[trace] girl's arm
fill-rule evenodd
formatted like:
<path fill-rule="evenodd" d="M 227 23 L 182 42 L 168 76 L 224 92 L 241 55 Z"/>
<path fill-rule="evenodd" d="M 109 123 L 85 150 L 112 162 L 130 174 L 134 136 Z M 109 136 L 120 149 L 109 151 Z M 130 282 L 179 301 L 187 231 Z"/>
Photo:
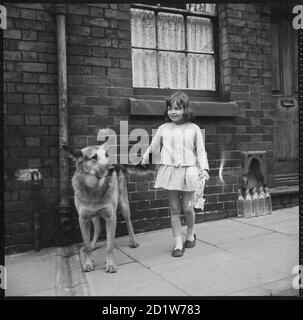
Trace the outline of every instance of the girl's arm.
<path fill-rule="evenodd" d="M 207 155 L 204 145 L 203 138 L 200 128 L 198 126 L 197 130 L 196 139 L 196 144 L 197 160 L 198 168 L 199 166 L 200 170 L 209 170 L 209 166 L 208 162 Z"/>
<path fill-rule="evenodd" d="M 149 164 L 149 154 L 154 152 L 158 152 L 160 151 L 161 139 L 161 127 L 159 127 L 155 135 L 152 140 L 151 144 L 150 145 L 146 151 L 143 155 L 141 163 L 144 164 Z"/>

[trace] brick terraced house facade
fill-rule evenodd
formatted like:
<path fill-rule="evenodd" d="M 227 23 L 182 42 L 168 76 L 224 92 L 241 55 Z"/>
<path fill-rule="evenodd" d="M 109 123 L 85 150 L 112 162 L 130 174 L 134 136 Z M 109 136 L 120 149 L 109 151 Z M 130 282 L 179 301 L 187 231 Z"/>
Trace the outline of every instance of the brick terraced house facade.
<path fill-rule="evenodd" d="M 162 84 L 165 71 L 165 57 L 179 54 L 188 61 L 181 66 L 189 65 L 190 59 L 198 59 L 194 54 L 207 55 L 208 77 L 203 85 L 190 83 L 193 71 L 185 70 L 186 87 L 196 115 L 196 122 L 205 132 L 205 142 L 210 168 L 210 178 L 205 189 L 206 204 L 203 212 L 197 212 L 196 223 L 214 219 L 236 216 L 235 202 L 243 174 L 247 173 L 253 158 L 272 192 L 274 208 L 298 204 L 298 131 L 297 74 L 297 43 L 295 31 L 292 27 L 292 7 L 285 4 L 224 3 L 218 4 L 212 13 L 179 5 L 176 9 L 170 7 L 162 12 L 160 7 L 105 3 L 84 4 L 66 4 L 58 10 L 55 4 L 48 3 L 24 4 L 4 4 L 7 10 L 7 29 L 3 31 L 4 87 L 5 244 L 7 253 L 33 249 L 35 204 L 31 182 L 17 181 L 15 174 L 18 169 L 35 168 L 41 172 L 43 179 L 39 193 L 39 203 L 41 246 L 49 246 L 81 240 L 77 217 L 73 204 L 72 190 L 70 185 L 70 211 L 65 214 L 71 223 L 69 230 L 63 230 L 59 207 L 60 195 L 59 127 L 58 74 L 58 13 L 65 18 L 67 79 L 68 139 L 70 147 L 79 148 L 98 143 L 97 136 L 100 129 L 110 128 L 119 133 L 121 121 L 128 121 L 129 132 L 137 128 L 143 128 L 151 134 L 163 121 L 164 99 L 176 90 Z M 161 34 L 147 45 L 145 39 L 133 40 L 145 19 L 134 22 L 143 11 L 151 22 L 157 14 L 157 24 L 161 24 L 161 18 L 175 16 L 181 24 L 204 23 L 208 26 L 211 47 L 208 52 L 192 53 L 173 48 L 169 53 L 160 51 Z M 156 173 L 151 172 L 145 177 L 130 175 L 128 179 L 128 189 L 135 233 L 170 227 L 167 195 L 165 191 L 152 189 Z M 164 62 L 163 70 L 142 69 L 142 57 L 149 49 L 151 61 Z M 126 226 L 119 214 L 116 236 L 127 234 Z M 223 164 L 224 184 L 220 178 L 220 168 Z M 69 181 L 74 169 L 70 161 L 69 168 Z M 189 38 L 191 30 L 181 36 Z M 152 42 L 155 49 L 149 48 Z"/>

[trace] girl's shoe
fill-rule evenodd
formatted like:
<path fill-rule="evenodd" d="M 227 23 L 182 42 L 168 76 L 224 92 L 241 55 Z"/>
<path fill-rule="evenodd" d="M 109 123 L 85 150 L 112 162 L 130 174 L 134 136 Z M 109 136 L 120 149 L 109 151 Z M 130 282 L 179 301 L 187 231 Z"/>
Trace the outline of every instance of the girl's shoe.
<path fill-rule="evenodd" d="M 175 257 L 181 257 L 183 256 L 185 249 L 183 245 L 182 249 L 176 249 L 174 248 L 172 252 L 172 256 Z"/>
<path fill-rule="evenodd" d="M 196 236 L 194 233 L 194 239 L 193 241 L 187 240 L 185 242 L 183 247 L 186 248 L 191 248 L 195 247 L 196 241 Z"/>

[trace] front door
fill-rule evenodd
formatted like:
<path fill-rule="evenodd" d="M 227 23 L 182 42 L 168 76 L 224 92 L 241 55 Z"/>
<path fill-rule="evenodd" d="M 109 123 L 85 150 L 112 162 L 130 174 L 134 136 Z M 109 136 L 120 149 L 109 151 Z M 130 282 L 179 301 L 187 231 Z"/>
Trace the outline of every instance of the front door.
<path fill-rule="evenodd" d="M 276 10 L 272 16 L 272 44 L 273 70 L 272 74 L 273 78 L 273 86 L 274 108 L 273 112 L 274 126 L 274 177 L 273 186 L 281 186 L 298 184 L 298 177 L 299 163 L 298 159 L 299 151 L 299 145 L 298 141 L 299 133 L 298 110 L 298 37 L 297 33 L 292 26 L 292 16 L 290 16 L 288 11 Z"/>

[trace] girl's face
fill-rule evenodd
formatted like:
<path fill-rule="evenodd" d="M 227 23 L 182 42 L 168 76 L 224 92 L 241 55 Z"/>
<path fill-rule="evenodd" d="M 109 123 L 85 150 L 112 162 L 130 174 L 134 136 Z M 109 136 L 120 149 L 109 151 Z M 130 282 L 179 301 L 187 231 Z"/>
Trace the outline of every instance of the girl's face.
<path fill-rule="evenodd" d="M 180 107 L 176 102 L 173 102 L 171 106 L 168 106 L 167 114 L 171 121 L 177 124 L 185 122 L 184 121 L 184 109 L 181 105 Z"/>

